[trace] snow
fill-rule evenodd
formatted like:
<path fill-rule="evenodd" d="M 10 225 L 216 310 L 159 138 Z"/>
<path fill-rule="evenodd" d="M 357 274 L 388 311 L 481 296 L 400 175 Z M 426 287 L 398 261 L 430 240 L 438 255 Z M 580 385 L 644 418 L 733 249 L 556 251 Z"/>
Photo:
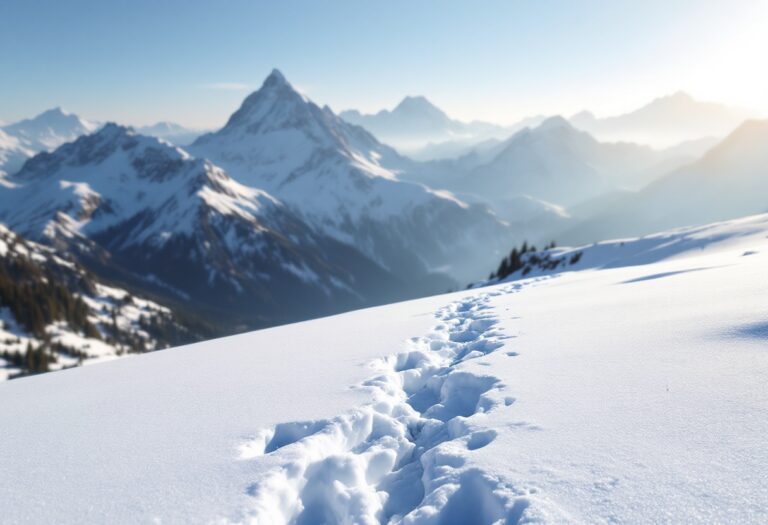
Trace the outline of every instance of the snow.
<path fill-rule="evenodd" d="M 5 458 L 0 477 L 4 519 L 10 522 L 315 523 L 521 523 L 709 522 L 760 523 L 768 520 L 768 446 L 768 369 L 765 265 L 768 251 L 768 214 L 700 228 L 582 248 L 584 269 L 353 312 L 106 363 L 0 384 L 0 446 Z"/>

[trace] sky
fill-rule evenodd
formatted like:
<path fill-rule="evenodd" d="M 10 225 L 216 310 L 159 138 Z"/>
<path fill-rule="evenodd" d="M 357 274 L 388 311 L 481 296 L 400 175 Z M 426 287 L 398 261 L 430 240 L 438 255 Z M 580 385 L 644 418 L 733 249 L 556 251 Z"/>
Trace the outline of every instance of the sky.
<path fill-rule="evenodd" d="M 279 68 L 290 81 L 312 99 L 337 111 L 352 108 L 370 112 L 393 107 L 406 95 L 424 95 L 454 118 L 486 120 L 506 124 L 532 114 L 572 114 L 587 108 L 602 117 L 632 110 L 656 97 L 683 90 L 698 98 L 768 112 L 768 0 L 646 0 L 642 2 L 589 0 L 361 1 L 131 0 L 1 0 L 0 9 L 0 121 L 13 122 L 58 105 L 89 119 L 139 125 L 167 120 L 202 129 L 221 126 L 249 92 L 256 89 L 273 68 Z"/>

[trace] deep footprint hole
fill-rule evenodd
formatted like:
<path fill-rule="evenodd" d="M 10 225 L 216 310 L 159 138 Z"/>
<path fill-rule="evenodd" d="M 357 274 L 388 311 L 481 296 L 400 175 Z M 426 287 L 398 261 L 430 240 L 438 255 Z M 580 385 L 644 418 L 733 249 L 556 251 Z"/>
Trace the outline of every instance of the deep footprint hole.
<path fill-rule="evenodd" d="M 472 433 L 467 443 L 467 450 L 476 450 L 482 448 L 486 446 L 496 439 L 498 434 L 495 430 L 489 429 L 490 430 L 479 431 Z"/>

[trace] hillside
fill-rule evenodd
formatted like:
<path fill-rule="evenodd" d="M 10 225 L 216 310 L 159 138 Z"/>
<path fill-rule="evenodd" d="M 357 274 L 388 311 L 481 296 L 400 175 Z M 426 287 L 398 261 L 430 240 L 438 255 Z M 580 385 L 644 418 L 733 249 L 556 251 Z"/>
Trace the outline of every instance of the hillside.
<path fill-rule="evenodd" d="M 201 337 L 179 322 L 168 308 L 101 282 L 73 261 L 49 248 L 26 240 L 0 224 L 0 381 L 16 376 L 50 371 L 102 361 L 133 353 L 141 353 L 180 344 Z"/>
<path fill-rule="evenodd" d="M 582 270 L 537 276 L 477 289 L 343 314 L 88 367 L 0 384 L 0 422 L 14 432 L 0 432 L 0 445 L 6 456 L 0 479 L 6 498 L 2 518 L 10 522 L 211 523 L 313 523 L 351 521 L 358 523 L 608 523 L 637 521 L 639 509 L 650 521 L 764 523 L 768 458 L 765 447 L 768 368 L 765 312 L 768 214 L 704 227 L 583 247 Z"/>

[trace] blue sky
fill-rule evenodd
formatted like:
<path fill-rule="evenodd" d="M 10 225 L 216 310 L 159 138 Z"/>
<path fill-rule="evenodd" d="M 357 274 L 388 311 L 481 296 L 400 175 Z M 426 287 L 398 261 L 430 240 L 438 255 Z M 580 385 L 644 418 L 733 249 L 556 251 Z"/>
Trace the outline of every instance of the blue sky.
<path fill-rule="evenodd" d="M 657 96 L 683 89 L 700 98 L 749 107 L 768 113 L 768 0 L 712 1 L 675 0 L 634 2 L 570 0 L 482 1 L 304 1 L 186 0 L 3 0 L 0 4 L 0 120 L 10 122 L 58 105 L 89 118 L 141 124 L 167 119 L 198 127 L 220 126 L 241 101 L 275 66 L 314 100 L 338 110 L 355 107 L 367 111 L 393 106 L 405 95 L 422 94 L 457 118 L 490 120 L 505 123 L 536 113 L 572 113 L 587 108 L 604 115 L 629 110 Z"/>

